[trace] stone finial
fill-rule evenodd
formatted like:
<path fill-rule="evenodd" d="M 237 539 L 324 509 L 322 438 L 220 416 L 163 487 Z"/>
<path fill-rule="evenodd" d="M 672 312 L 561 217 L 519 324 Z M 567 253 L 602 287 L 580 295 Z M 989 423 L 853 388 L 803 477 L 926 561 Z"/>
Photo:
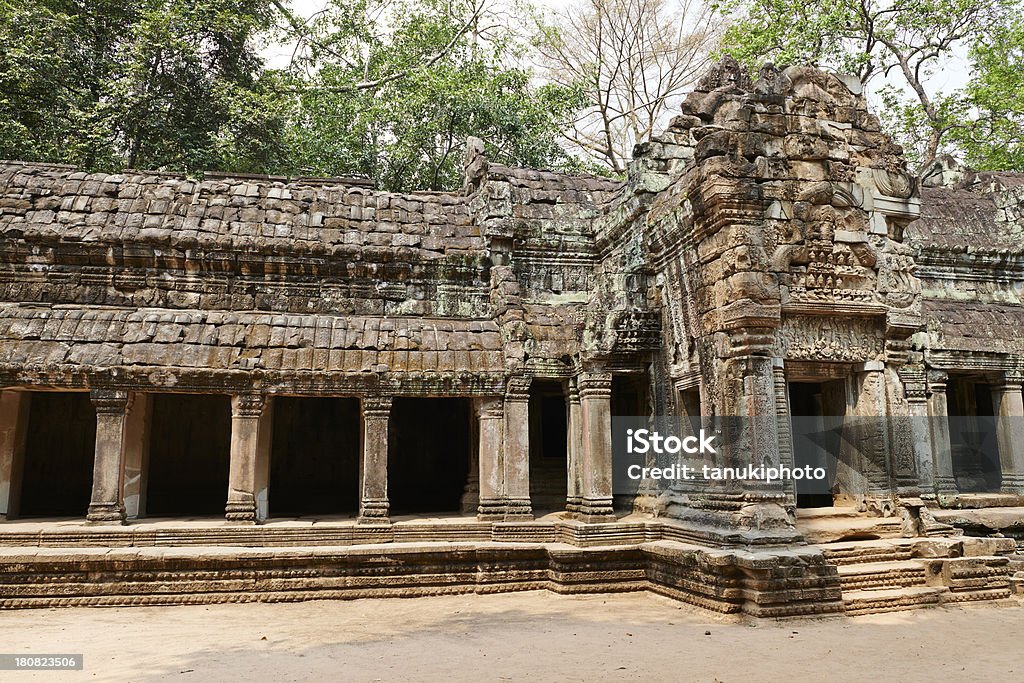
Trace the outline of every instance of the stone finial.
<path fill-rule="evenodd" d="M 752 86 L 750 75 L 747 69 L 730 56 L 725 56 L 702 77 L 695 87 L 695 92 L 710 92 L 723 89 L 749 91 Z"/>
<path fill-rule="evenodd" d="M 483 140 L 477 137 L 471 136 L 467 138 L 466 149 L 463 160 L 464 178 L 463 195 L 469 195 L 479 189 L 487 175 L 489 165 L 485 153 L 485 145 Z"/>

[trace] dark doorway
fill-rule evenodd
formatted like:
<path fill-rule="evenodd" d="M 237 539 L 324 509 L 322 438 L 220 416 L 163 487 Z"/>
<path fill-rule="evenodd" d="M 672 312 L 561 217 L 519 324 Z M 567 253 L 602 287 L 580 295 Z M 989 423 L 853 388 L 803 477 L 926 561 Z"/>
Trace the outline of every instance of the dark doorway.
<path fill-rule="evenodd" d="M 85 517 L 90 502 L 95 448 L 96 416 L 89 394 L 84 392 L 32 392 L 29 402 L 29 412 L 22 472 L 20 503 L 17 512 L 19 517 Z"/>
<path fill-rule="evenodd" d="M 530 423 L 529 428 L 530 450 L 530 496 L 534 511 L 549 512 L 565 509 L 567 493 L 567 436 L 567 411 L 563 382 L 535 380 L 530 388 Z"/>
<path fill-rule="evenodd" d="M 649 380 L 646 372 L 613 375 L 611 389 L 611 409 L 612 417 L 626 417 L 641 418 L 640 422 L 646 424 L 652 413 L 649 397 Z M 629 494 L 617 494 L 613 493 L 613 505 L 616 510 L 624 512 L 632 511 L 636 496 Z M 622 443 L 625 437 L 618 431 L 624 428 L 621 421 L 613 419 L 612 424 L 613 443 Z"/>
<path fill-rule="evenodd" d="M 354 398 L 329 398 L 279 397 L 274 399 L 269 502 L 272 516 L 293 516 L 315 514 L 354 514 L 358 511 L 361 440 L 359 400 Z"/>
<path fill-rule="evenodd" d="M 999 492 L 1001 485 L 1001 470 L 997 434 L 997 420 L 995 416 L 992 386 L 983 379 L 950 376 L 947 391 L 951 452 L 954 475 L 960 492 Z"/>
<path fill-rule="evenodd" d="M 219 395 L 157 394 L 152 397 L 152 407 L 146 516 L 223 515 L 227 499 L 230 456 L 231 412 L 230 397 Z"/>
<path fill-rule="evenodd" d="M 470 449 L 470 400 L 462 398 L 414 398 L 400 397 L 394 398 L 389 427 L 388 479 L 389 500 L 392 514 L 409 514 L 450 512 L 459 513 L 469 471 Z"/>
<path fill-rule="evenodd" d="M 827 474 L 825 481 L 800 479 L 794 480 L 797 506 L 801 508 L 831 507 L 835 504 L 834 493 L 837 464 L 841 456 L 843 432 L 843 418 L 846 412 L 845 380 L 826 382 L 792 382 L 788 385 L 793 437 L 794 464 L 796 468 L 823 468 Z"/>

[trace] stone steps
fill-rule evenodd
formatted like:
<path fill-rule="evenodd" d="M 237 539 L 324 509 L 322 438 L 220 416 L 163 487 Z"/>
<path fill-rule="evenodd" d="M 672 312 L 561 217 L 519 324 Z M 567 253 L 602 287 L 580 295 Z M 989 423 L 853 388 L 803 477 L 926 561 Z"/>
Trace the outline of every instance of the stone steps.
<path fill-rule="evenodd" d="M 843 598 L 846 614 L 851 615 L 857 615 L 918 609 L 942 604 L 943 594 L 947 592 L 946 587 L 922 586 L 908 587 L 843 591 Z"/>
<path fill-rule="evenodd" d="M 962 538 L 945 540 L 910 538 L 838 543 L 822 546 L 822 551 L 827 561 L 835 567 L 839 576 L 845 612 L 850 615 L 898 611 L 954 603 L 1001 600 L 1011 595 L 1011 563 L 1009 557 L 992 554 L 1003 551 L 999 545 L 986 540 Z"/>
<path fill-rule="evenodd" d="M 881 541 L 860 541 L 835 543 L 822 546 L 825 557 L 829 563 L 839 566 L 870 563 L 897 562 L 911 559 L 913 555 L 913 545 L 907 542 L 900 542 L 886 539 Z"/>
<path fill-rule="evenodd" d="M 927 583 L 926 570 L 924 565 L 914 561 L 897 561 L 893 562 L 877 562 L 858 564 L 839 565 L 838 571 L 844 594 L 848 591 L 867 589 L 894 588 L 923 586 Z"/>

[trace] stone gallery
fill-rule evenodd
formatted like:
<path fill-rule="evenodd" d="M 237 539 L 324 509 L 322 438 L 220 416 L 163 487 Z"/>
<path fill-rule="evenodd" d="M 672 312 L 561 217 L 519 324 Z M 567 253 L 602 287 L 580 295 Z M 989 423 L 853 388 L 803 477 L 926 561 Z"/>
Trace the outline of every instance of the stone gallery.
<path fill-rule="evenodd" d="M 1024 174 L 972 172 L 945 158 L 916 179 L 855 86 L 813 68 L 767 66 L 756 76 L 725 60 L 706 75 L 662 134 L 637 147 L 625 181 L 507 167 L 489 161 L 480 140 L 469 140 L 462 192 L 397 194 L 376 191 L 368 181 L 208 174 L 201 180 L 154 172 L 86 173 L 67 167 L 6 161 L 0 169 L 0 607 L 287 600 L 537 589 L 571 592 L 648 590 L 721 612 L 771 616 L 870 612 L 966 601 L 1013 601 L 1024 520 Z M 714 454 L 715 466 L 806 465 L 790 429 L 790 416 L 877 417 L 855 440 L 866 467 L 830 471 L 827 492 L 807 493 L 798 482 L 729 481 L 620 496 L 612 488 L 613 416 L 751 416 L 743 447 Z M 995 446 L 977 447 L 969 437 L 993 429 Z"/>

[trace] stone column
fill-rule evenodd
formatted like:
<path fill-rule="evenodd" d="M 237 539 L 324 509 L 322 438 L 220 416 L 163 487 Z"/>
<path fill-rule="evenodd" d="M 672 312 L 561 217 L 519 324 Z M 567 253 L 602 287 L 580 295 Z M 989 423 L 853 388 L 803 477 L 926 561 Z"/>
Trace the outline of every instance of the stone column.
<path fill-rule="evenodd" d="M 389 523 L 389 506 L 387 485 L 388 477 L 388 452 L 389 424 L 392 401 L 392 396 L 366 396 L 361 401 L 362 409 L 363 449 L 360 467 L 360 502 L 358 522 L 363 524 L 382 523 Z"/>
<path fill-rule="evenodd" d="M 530 474 L 529 459 L 530 453 L 529 430 L 529 388 L 532 381 L 532 377 L 512 377 L 508 382 L 504 404 L 503 451 L 505 496 L 506 506 L 505 520 L 528 520 L 533 518 L 530 494 Z"/>
<path fill-rule="evenodd" d="M 855 437 L 850 442 L 855 444 L 866 483 L 869 502 L 878 501 L 883 507 L 892 494 L 890 482 L 892 447 L 885 421 L 887 414 L 884 364 L 878 361 L 865 362 L 861 372 L 854 376 L 857 383 L 856 400 L 851 412 L 854 417 Z"/>
<path fill-rule="evenodd" d="M 612 503 L 612 444 L 611 421 L 611 394 L 612 376 L 608 373 L 586 373 L 578 376 L 583 437 L 582 498 L 580 510 L 580 520 L 587 522 L 615 521 Z"/>
<path fill-rule="evenodd" d="M 581 508 L 583 495 L 582 478 L 583 443 L 584 437 L 582 421 L 580 397 L 577 381 L 573 377 L 567 384 L 567 489 L 566 510 L 571 513 L 579 513 Z"/>
<path fill-rule="evenodd" d="M 150 394 L 136 393 L 130 406 L 125 427 L 125 468 L 123 497 L 127 519 L 132 520 L 145 516 L 149 453 L 151 410 L 152 401 Z"/>
<path fill-rule="evenodd" d="M 791 468 L 795 467 L 795 460 L 792 424 L 791 420 L 792 412 L 789 404 L 788 385 L 785 375 L 784 358 L 773 358 L 772 371 L 774 396 L 778 429 L 778 449 L 779 463 Z M 783 482 L 783 488 L 787 499 L 786 504 L 795 508 L 797 495 L 795 481 L 790 479 Z"/>
<path fill-rule="evenodd" d="M 958 491 L 953 469 L 950 430 L 948 418 L 948 406 L 946 390 L 948 378 L 948 374 L 940 371 L 930 371 L 928 375 L 928 386 L 929 396 L 928 403 L 933 466 L 932 467 L 935 491 L 939 495 L 955 495 Z"/>
<path fill-rule="evenodd" d="M 916 467 L 919 488 L 925 495 L 934 493 L 935 483 L 934 464 L 932 454 L 931 434 L 927 389 L 927 381 L 923 369 L 919 368 L 905 369 L 901 372 L 908 409 L 909 438 Z"/>
<path fill-rule="evenodd" d="M 478 439 L 479 493 L 478 520 L 499 520 L 504 518 L 507 508 L 504 490 L 504 456 L 503 451 L 504 401 L 501 397 L 476 399 L 474 406 L 478 421 Z"/>
<path fill-rule="evenodd" d="M 96 426 L 92 494 L 87 514 L 87 521 L 99 524 L 124 524 L 126 519 L 124 500 L 125 440 L 127 420 L 134 394 L 124 390 L 98 389 L 91 392 L 91 397 L 96 413 Z"/>
<path fill-rule="evenodd" d="M 269 483 L 269 454 L 272 435 L 272 398 L 255 393 L 232 396 L 232 425 L 230 453 L 229 489 L 226 510 L 226 518 L 229 522 L 253 524 L 265 521 L 269 515 L 268 487 Z"/>
<path fill-rule="evenodd" d="M 473 401 L 469 421 L 469 436 L 470 440 L 469 457 L 469 469 L 460 503 L 460 509 L 463 515 L 476 514 L 479 506 L 480 493 L 479 484 L 480 480 L 479 467 L 479 422 L 475 403 Z"/>
<path fill-rule="evenodd" d="M 1006 493 L 1024 494 L 1024 394 L 1022 394 L 1022 376 L 1009 373 L 1005 377 L 1003 384 L 995 389 L 993 393 L 996 402 L 998 446 L 1002 478 L 1001 490 Z"/>
<path fill-rule="evenodd" d="M 0 519 L 13 518 L 18 514 L 21 485 L 21 477 L 31 396 L 30 392 L 7 390 L 0 392 Z"/>

